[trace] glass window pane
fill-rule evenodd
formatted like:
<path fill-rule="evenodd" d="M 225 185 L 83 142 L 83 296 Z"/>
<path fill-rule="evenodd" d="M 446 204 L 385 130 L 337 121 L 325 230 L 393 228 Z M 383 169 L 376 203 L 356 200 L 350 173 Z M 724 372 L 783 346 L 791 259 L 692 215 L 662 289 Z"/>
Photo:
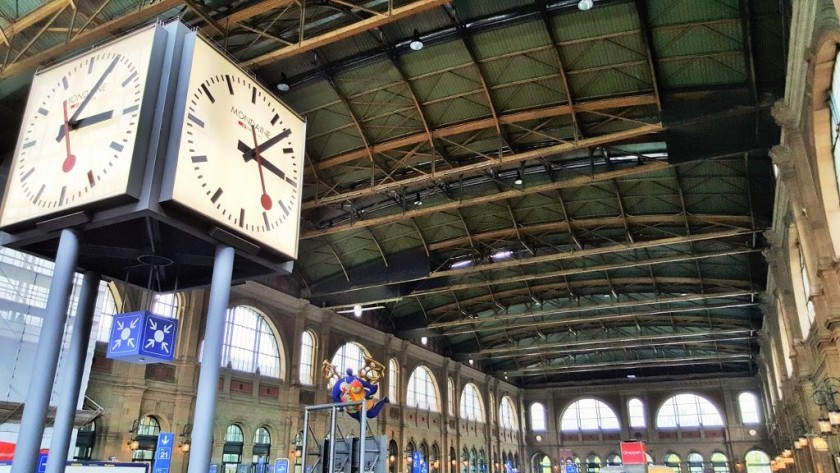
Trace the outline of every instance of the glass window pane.
<path fill-rule="evenodd" d="M 575 431 L 596 431 L 601 430 L 608 431 L 619 430 L 619 424 L 618 419 L 613 409 L 601 401 L 590 398 L 585 398 L 572 403 L 563 413 L 561 419 L 561 430 L 570 432 Z"/>
<path fill-rule="evenodd" d="M 693 394 L 680 394 L 670 398 L 664 402 L 657 415 L 656 423 L 659 428 L 687 427 L 716 426 L 723 426 L 723 420 L 718 410 L 711 402 L 704 398 Z"/>
<path fill-rule="evenodd" d="M 513 404 L 509 396 L 503 397 L 500 405 L 499 422 L 501 428 L 516 430 L 516 424 Z"/>
<path fill-rule="evenodd" d="M 637 398 L 633 398 L 628 401 L 629 422 L 631 427 L 644 428 L 646 425 L 644 411 L 644 406 L 641 400 Z"/>
<path fill-rule="evenodd" d="M 744 424 L 753 425 L 760 423 L 758 400 L 755 394 L 748 392 L 743 392 L 738 396 L 740 415 L 741 413 L 741 419 Z"/>
<path fill-rule="evenodd" d="M 460 410 L 460 416 L 464 419 L 475 420 L 483 422 L 485 418 L 478 390 L 474 384 L 468 382 L 464 387 L 461 393 Z"/>
<path fill-rule="evenodd" d="M 540 403 L 532 403 L 530 410 L 531 425 L 532 431 L 539 432 L 546 431 L 546 414 L 544 406 Z"/>
<path fill-rule="evenodd" d="M 300 383 L 307 385 L 314 385 L 314 377 L 315 339 L 312 333 L 307 330 L 302 333 L 301 348 L 301 356 L 299 373 Z"/>
<path fill-rule="evenodd" d="M 440 412 L 437 392 L 437 388 L 431 373 L 426 367 L 420 366 L 413 371 L 408 382 L 406 404 L 411 407 L 416 407 L 422 409 L 426 409 L 435 412 Z"/>

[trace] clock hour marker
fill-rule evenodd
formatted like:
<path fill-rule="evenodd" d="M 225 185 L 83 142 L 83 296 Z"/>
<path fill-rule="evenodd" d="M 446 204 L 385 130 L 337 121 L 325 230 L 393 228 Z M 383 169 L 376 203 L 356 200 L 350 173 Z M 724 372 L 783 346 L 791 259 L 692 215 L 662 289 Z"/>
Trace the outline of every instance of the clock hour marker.
<path fill-rule="evenodd" d="M 26 142 L 22 145 L 22 149 L 26 149 L 31 147 L 35 145 L 36 144 L 36 140 L 32 140 L 27 142 Z"/>
<path fill-rule="evenodd" d="M 89 170 L 87 174 L 88 181 L 90 186 L 93 187 L 95 186 L 96 182 L 94 175 L 92 170 Z"/>
<path fill-rule="evenodd" d="M 32 167 L 21 177 L 21 181 L 25 181 L 30 175 L 32 175 L 36 168 Z"/>
<path fill-rule="evenodd" d="M 284 204 L 282 200 L 279 200 L 278 203 L 281 208 L 286 216 L 288 217 L 289 213 L 289 211 L 287 207 Z"/>
<path fill-rule="evenodd" d="M 215 102 L 215 99 L 210 92 L 206 85 L 207 84 L 202 84 L 201 87 L 204 92 L 208 97 L 212 104 L 213 103 Z"/>
<path fill-rule="evenodd" d="M 59 206 L 64 205 L 65 196 L 66 192 L 66 186 L 62 186 L 59 198 L 58 203 Z"/>
<path fill-rule="evenodd" d="M 88 65 L 88 69 L 87 73 L 90 74 L 92 73 L 96 57 L 91 57 L 91 58 Z"/>
<path fill-rule="evenodd" d="M 277 114 L 275 114 L 273 118 L 271 120 L 271 125 L 275 125 L 275 124 L 279 119 L 279 115 Z"/>
<path fill-rule="evenodd" d="M 245 211 L 244 207 L 243 209 L 242 207 L 240 210 L 240 215 L 238 223 L 240 227 L 244 227 Z"/>
<path fill-rule="evenodd" d="M 135 71 L 125 79 L 126 80 L 122 82 L 121 86 L 124 87 L 136 77 L 138 73 L 136 72 L 138 71 Z"/>
<path fill-rule="evenodd" d="M 121 152 L 124 148 L 124 146 L 116 142 L 112 142 L 110 145 L 111 148 L 119 152 Z"/>
<path fill-rule="evenodd" d="M 251 99 L 252 103 L 256 104 L 256 96 L 257 90 L 254 86 L 254 88 L 252 88 L 252 95 Z"/>
<path fill-rule="evenodd" d="M 199 155 L 195 156 L 192 156 L 191 159 L 193 163 L 202 163 L 207 162 L 207 156 L 205 155 Z"/>
<path fill-rule="evenodd" d="M 270 230 L 270 226 L 267 213 L 265 212 L 262 213 L 262 214 L 264 221 L 266 229 L 266 230 Z"/>
<path fill-rule="evenodd" d="M 124 109 L 123 112 L 123 114 L 127 114 L 132 113 L 138 110 L 139 108 L 139 104 L 136 104 L 132 106 Z"/>
<path fill-rule="evenodd" d="M 285 177 L 285 181 L 291 185 L 296 188 L 297 186 L 297 182 L 289 177 Z"/>
<path fill-rule="evenodd" d="M 223 190 L 220 186 L 215 192 L 211 198 L 211 202 L 216 203 L 218 199 L 219 199 L 223 192 Z"/>
<path fill-rule="evenodd" d="M 38 113 L 44 116 L 48 116 L 49 112 L 48 110 L 42 107 L 41 106 L 38 110 Z"/>
<path fill-rule="evenodd" d="M 40 197 L 45 189 L 45 184 L 42 184 L 42 185 L 39 190 L 36 194 L 33 201 L 37 203 L 40 199 Z"/>
<path fill-rule="evenodd" d="M 283 148 L 283 153 L 288 154 L 292 154 L 294 151 L 294 149 L 292 148 Z"/>
<path fill-rule="evenodd" d="M 69 84 L 66 77 L 67 76 L 63 77 L 62 78 L 62 84 L 65 90 L 66 90 L 69 88 Z"/>
<path fill-rule="evenodd" d="M 205 123 L 204 122 L 193 115 L 192 114 L 188 114 L 188 119 L 190 120 L 197 125 L 202 128 L 204 128 Z"/>
<path fill-rule="evenodd" d="M 229 75 L 225 75 L 226 80 L 228 88 L 230 95 L 234 95 L 234 91 L 232 85 L 231 77 Z"/>

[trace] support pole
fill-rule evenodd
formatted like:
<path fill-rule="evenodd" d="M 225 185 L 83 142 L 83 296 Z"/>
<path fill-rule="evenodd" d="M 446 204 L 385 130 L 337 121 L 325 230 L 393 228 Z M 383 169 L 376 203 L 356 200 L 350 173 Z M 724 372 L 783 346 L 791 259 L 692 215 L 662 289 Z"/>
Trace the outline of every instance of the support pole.
<path fill-rule="evenodd" d="M 84 364 L 89 343 L 100 278 L 99 274 L 89 270 L 84 275 L 79 295 L 79 300 L 67 358 L 67 366 L 63 367 L 64 377 L 50 448 L 51 453 L 47 460 L 46 473 L 64 473 L 68 455 L 84 368 Z"/>
<path fill-rule="evenodd" d="M 228 308 L 234 260 L 234 248 L 224 245 L 217 245 L 210 291 L 203 352 L 193 422 L 193 430 L 188 473 L 208 473 L 212 450 L 212 430 L 218 390 L 218 380 L 220 369 L 226 314 Z"/>
<path fill-rule="evenodd" d="M 32 473 L 36 471 L 42 438 L 65 326 L 79 250 L 79 234 L 73 229 L 62 229 L 61 234 L 42 327 L 40 332 L 35 361 L 30 371 L 31 375 L 11 470 L 11 473 Z"/>

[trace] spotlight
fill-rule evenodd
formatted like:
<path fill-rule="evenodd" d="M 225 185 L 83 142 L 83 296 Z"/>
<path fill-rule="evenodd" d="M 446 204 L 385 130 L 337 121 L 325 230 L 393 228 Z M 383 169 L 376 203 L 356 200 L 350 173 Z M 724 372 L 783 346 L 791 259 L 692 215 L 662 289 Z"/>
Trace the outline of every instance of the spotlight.
<path fill-rule="evenodd" d="M 413 50 L 417 51 L 422 49 L 424 46 L 424 44 L 420 38 L 419 32 L 415 29 L 413 33 L 413 38 L 409 44 L 409 47 Z"/>
<path fill-rule="evenodd" d="M 276 84 L 276 88 L 281 92 L 285 92 L 290 90 L 290 85 L 288 81 L 287 77 L 285 73 L 281 73 L 281 77 L 279 82 Z"/>
<path fill-rule="evenodd" d="M 583 11 L 590 10 L 593 6 L 593 0 L 580 0 L 578 3 L 578 8 Z"/>
<path fill-rule="evenodd" d="M 357 304 L 353 306 L 353 312 L 354 316 L 359 317 L 362 315 L 362 306 L 359 304 Z"/>
<path fill-rule="evenodd" d="M 522 185 L 523 183 L 523 181 L 522 176 L 520 171 L 517 171 L 516 176 L 514 182 L 515 185 Z"/>

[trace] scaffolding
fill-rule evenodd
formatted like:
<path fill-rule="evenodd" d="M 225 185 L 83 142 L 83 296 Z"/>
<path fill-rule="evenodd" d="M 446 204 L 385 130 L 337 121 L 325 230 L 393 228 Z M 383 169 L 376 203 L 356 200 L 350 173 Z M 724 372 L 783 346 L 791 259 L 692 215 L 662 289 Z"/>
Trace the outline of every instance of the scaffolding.
<path fill-rule="evenodd" d="M 384 436 L 373 436 L 369 427 L 369 420 L 367 416 L 367 400 L 360 400 L 343 403 L 324 404 L 305 407 L 300 473 L 386 473 L 385 464 L 383 460 L 387 458 L 387 442 Z M 345 432 L 338 423 L 338 416 L 343 414 L 347 407 L 359 406 L 358 430 L 354 427 Z M 317 414 L 326 414 L 327 428 L 320 432 L 315 422 Z"/>

